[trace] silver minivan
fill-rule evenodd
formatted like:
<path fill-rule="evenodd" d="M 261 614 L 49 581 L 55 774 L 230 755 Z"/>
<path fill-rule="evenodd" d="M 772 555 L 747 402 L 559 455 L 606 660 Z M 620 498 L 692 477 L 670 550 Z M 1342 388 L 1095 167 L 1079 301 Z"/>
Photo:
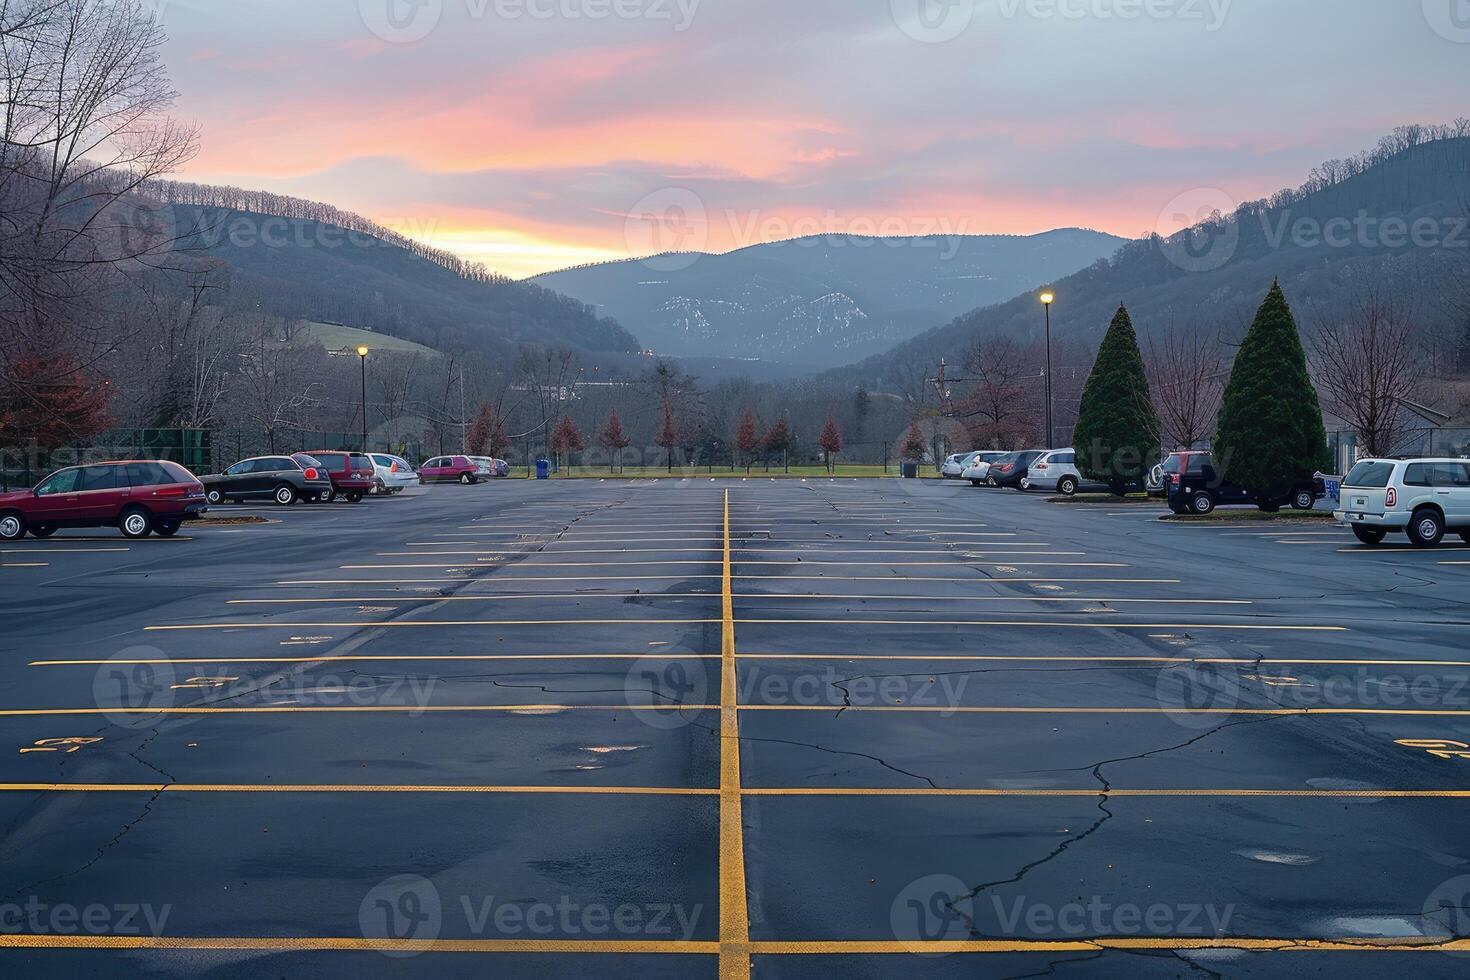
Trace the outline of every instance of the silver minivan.
<path fill-rule="evenodd" d="M 1415 547 L 1437 546 L 1447 532 L 1454 532 L 1470 544 L 1470 460 L 1445 458 L 1381 459 L 1361 459 L 1343 480 L 1336 517 L 1349 525 L 1360 542 L 1372 545 L 1380 543 L 1389 532 L 1404 532 Z"/>

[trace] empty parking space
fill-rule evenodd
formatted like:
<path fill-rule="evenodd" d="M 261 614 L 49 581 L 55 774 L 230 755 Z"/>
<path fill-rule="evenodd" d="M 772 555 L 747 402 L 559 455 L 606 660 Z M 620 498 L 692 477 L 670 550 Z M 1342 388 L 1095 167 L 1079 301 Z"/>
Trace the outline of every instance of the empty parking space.
<path fill-rule="evenodd" d="M 53 904 L 168 907 L 168 922 L 100 952 L 56 931 L 0 934 L 2 954 L 26 969 L 178 969 L 190 961 L 229 972 L 233 948 L 275 973 L 392 975 L 402 962 L 446 973 L 565 976 L 592 968 L 616 976 L 912 976 L 916 952 L 942 976 L 1126 970 L 1209 971 L 1227 953 L 1266 976 L 1325 955 L 1337 970 L 1375 973 L 1385 953 L 1413 946 L 1427 976 L 1449 961 L 1458 921 L 1442 902 L 1470 861 L 1457 829 L 1470 796 L 1470 696 L 1462 570 L 1452 551 L 1361 550 L 1332 525 L 1208 528 L 1114 521 L 1089 509 L 929 482 L 662 480 L 449 487 L 415 498 L 289 511 L 246 541 L 210 526 L 170 543 L 55 540 L 26 549 L 72 549 L 65 576 L 21 586 L 7 602 L 39 612 L 10 632 L 0 724 L 0 810 L 10 826 L 4 890 Z"/>

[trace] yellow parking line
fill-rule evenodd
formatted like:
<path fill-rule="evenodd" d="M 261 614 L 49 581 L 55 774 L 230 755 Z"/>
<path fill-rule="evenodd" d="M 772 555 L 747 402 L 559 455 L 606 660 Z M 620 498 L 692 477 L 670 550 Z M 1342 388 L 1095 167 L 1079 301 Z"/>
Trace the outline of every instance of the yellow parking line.
<path fill-rule="evenodd" d="M 1043 562 L 979 562 L 968 559 L 957 553 L 953 561 L 943 562 L 914 562 L 832 561 L 824 560 L 799 562 L 805 565 L 823 566 L 905 568 L 910 567 L 954 567 L 958 565 L 1002 565 L 1010 567 L 1067 567 L 1122 568 L 1131 566 L 1121 563 Z M 758 561 L 737 559 L 736 564 L 742 566 L 792 565 L 798 563 L 793 561 Z M 647 564 L 665 564 L 658 561 Z"/>
<path fill-rule="evenodd" d="M 82 548 L 76 548 L 57 545 L 53 547 L 24 548 L 12 549 L 0 549 L 0 554 L 63 554 L 86 553 L 113 553 L 130 551 L 130 547 Z"/>
<path fill-rule="evenodd" d="M 743 660 L 815 660 L 958 662 L 1035 662 L 1149 664 L 1198 664 L 1323 666 L 1380 666 L 1407 667 L 1411 666 L 1457 668 L 1470 667 L 1470 661 L 1444 660 L 1395 660 L 1339 658 L 1332 659 L 1288 658 L 1209 658 L 1203 657 L 1043 655 L 884 654 L 806 653 L 743 653 L 738 656 Z M 128 661 L 99 661 L 85 663 L 129 662 Z"/>
<path fill-rule="evenodd" d="M 1244 950 L 1270 952 L 1353 951 L 1434 952 L 1441 953 L 1470 951 L 1470 940 L 1420 936 L 1377 938 L 1350 937 L 1341 939 L 1224 937 L 1210 935 L 1193 937 L 1103 937 L 1067 940 L 843 941 L 787 942 L 759 941 L 751 944 L 751 953 L 758 955 L 945 955 L 968 954 L 1094 952 L 1101 950 Z"/>
<path fill-rule="evenodd" d="M 1470 718 L 1470 709 L 1300 708 L 1250 708 L 1118 707 L 1080 707 L 1058 706 L 1029 707 L 1011 706 L 913 706 L 868 705 L 860 706 L 807 705 L 768 705 L 744 704 L 739 707 L 744 711 L 843 712 L 942 714 L 974 714 L 995 715 L 1004 714 L 1047 715 L 1051 714 L 1104 715 L 1162 714 L 1171 715 L 1249 715 L 1253 716 L 1324 715 L 1446 717 Z"/>
<path fill-rule="evenodd" d="M 496 584 L 511 582 L 664 581 L 681 581 L 691 579 L 718 579 L 723 576 L 716 574 L 681 574 L 660 576 L 518 576 L 496 575 L 492 578 L 477 579 L 466 577 L 411 579 L 340 579 L 284 580 L 274 584 L 281 586 L 324 585 L 407 584 L 445 584 L 450 583 L 473 584 Z"/>
<path fill-rule="evenodd" d="M 987 620 L 983 621 L 951 620 L 884 620 L 864 618 L 841 619 L 738 619 L 737 623 L 764 625 L 843 625 L 862 626 L 885 625 L 920 626 L 970 626 L 1103 629 L 1158 629 L 1315 632 L 1346 632 L 1349 628 L 1338 626 L 1286 625 L 1191 624 L 1153 624 L 1106 622 L 1026 621 Z"/>
<path fill-rule="evenodd" d="M 428 654 L 382 655 L 323 655 L 299 657 L 125 658 L 30 661 L 27 666 L 75 666 L 165 664 L 303 663 L 325 663 L 342 661 L 385 662 L 531 661 L 628 660 L 719 660 L 721 655 L 672 652 L 651 653 L 539 654 L 436 655 Z"/>
<path fill-rule="evenodd" d="M 234 599 L 225 601 L 230 605 L 276 605 L 311 604 L 480 602 L 509 600 L 604 599 L 648 598 L 667 599 L 714 598 L 720 594 L 715 592 L 657 593 L 629 592 L 578 592 L 574 593 L 507 593 L 495 595 L 423 595 Z M 1019 595 L 930 596 L 903 594 L 758 593 L 738 593 L 732 598 L 744 600 L 898 600 L 936 602 L 1021 602 L 1209 605 L 1239 606 L 1253 604 L 1253 600 L 1092 597 L 1066 597 Z"/>
<path fill-rule="evenodd" d="M 747 980 L 751 975 L 749 921 L 743 831 L 741 759 L 735 637 L 732 597 L 732 571 L 729 522 L 729 489 L 724 492 L 725 521 L 723 547 L 722 655 L 720 727 L 719 910 L 719 951 L 718 974 L 721 980 Z"/>
<path fill-rule="evenodd" d="M 715 557 L 705 561 L 689 560 L 649 561 L 636 560 L 625 562 L 530 562 L 516 566 L 523 568 L 569 567 L 602 567 L 606 568 L 660 566 L 716 565 L 720 563 Z M 473 561 L 453 563 L 423 564 L 415 563 L 371 564 L 359 564 L 339 565 L 340 570 L 362 570 L 404 568 L 432 569 L 476 567 Z"/>
<path fill-rule="evenodd" d="M 1468 551 L 1470 547 L 1440 545 L 1434 548 L 1402 547 L 1393 547 L 1389 548 L 1360 546 L 1337 549 L 1338 553 L 1364 555 L 1401 553 L 1428 554 L 1439 552 Z"/>
<path fill-rule="evenodd" d="M 0 562 L 0 567 L 11 568 L 28 568 L 49 567 L 49 563 L 41 562 Z"/>
<path fill-rule="evenodd" d="M 715 788 L 595 786 L 433 785 L 315 784 L 207 784 L 185 783 L 136 784 L 87 783 L 0 783 L 0 793 L 11 792 L 226 793 L 364 793 L 578 795 L 685 796 L 715 796 L 720 792 Z"/>
<path fill-rule="evenodd" d="M 631 955 L 665 954 L 688 955 L 715 955 L 719 949 L 719 943 L 675 940 L 567 940 L 545 939 L 489 940 L 425 940 L 369 939 L 356 937 L 190 937 L 33 934 L 0 933 L 0 948 L 46 948 L 261 951 L 372 951 L 399 954 L 422 953 L 481 953 Z"/>
<path fill-rule="evenodd" d="M 146 626 L 145 631 L 184 631 L 240 629 L 289 628 L 411 628 L 485 626 L 624 625 L 702 625 L 721 622 L 717 619 L 606 619 L 554 620 L 482 620 L 460 621 L 379 621 L 292 623 L 265 622 L 261 623 L 180 624 Z"/>
<path fill-rule="evenodd" d="M 273 583 L 278 586 L 394 584 L 498 584 L 510 582 L 559 582 L 680 581 L 690 579 L 720 579 L 722 575 L 698 573 L 642 576 L 516 576 L 499 574 L 483 578 L 460 577 L 387 579 L 370 578 L 283 580 Z M 735 575 L 735 581 L 789 581 L 834 582 L 844 581 L 893 582 L 960 582 L 972 584 L 1051 584 L 1058 583 L 1081 584 L 1183 584 L 1177 579 L 1112 578 L 994 577 L 894 576 L 810 576 L 770 574 L 766 575 Z"/>
<path fill-rule="evenodd" d="M 419 706 L 415 705 L 350 705 L 332 706 L 314 705 L 212 706 L 17 709 L 0 709 L 0 717 L 12 717 L 175 714 L 182 715 L 276 714 L 298 713 L 319 714 L 337 712 L 353 714 L 364 713 L 511 713 L 554 714 L 562 711 L 609 712 L 640 710 L 645 711 L 716 711 L 720 706 L 707 704 L 671 704 L 665 705 L 602 705 L 552 704 Z"/>
<path fill-rule="evenodd" d="M 1069 789 L 945 788 L 835 788 L 802 787 L 798 788 L 754 788 L 745 790 L 746 796 L 851 797 L 1015 797 L 1021 798 L 1074 797 L 1094 798 L 1131 797 L 1157 798 L 1180 797 L 1256 797 L 1350 799 L 1376 798 L 1425 799 L 1470 799 L 1470 790 L 1324 789 L 1320 790 L 1223 788 L 1154 789 L 1108 788 Z"/>

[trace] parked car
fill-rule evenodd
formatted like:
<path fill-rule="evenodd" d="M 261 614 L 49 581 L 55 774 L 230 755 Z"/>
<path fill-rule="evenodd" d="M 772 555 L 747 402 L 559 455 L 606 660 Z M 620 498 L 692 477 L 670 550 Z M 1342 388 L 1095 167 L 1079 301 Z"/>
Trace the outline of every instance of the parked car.
<path fill-rule="evenodd" d="M 434 457 L 422 466 L 419 471 L 421 482 L 426 484 L 431 483 L 456 482 L 467 485 L 476 483 L 481 479 L 479 466 L 468 457 L 463 455 Z"/>
<path fill-rule="evenodd" d="M 270 499 L 281 505 L 290 505 L 299 500 L 315 501 L 322 493 L 331 491 L 331 479 L 318 460 L 298 454 L 294 456 L 263 456 L 240 460 L 218 474 L 210 474 L 200 477 L 209 504 L 217 506 L 227 502 L 235 503 L 249 499 Z"/>
<path fill-rule="evenodd" d="M 1237 485 L 1221 477 L 1214 467 L 1212 454 L 1203 450 L 1172 453 L 1163 464 L 1163 472 L 1167 479 L 1166 494 L 1169 506 L 1175 513 L 1209 514 L 1218 506 L 1224 504 L 1252 504 L 1270 512 L 1287 505 L 1300 510 L 1310 510 L 1325 493 L 1325 486 L 1320 479 L 1304 475 L 1293 482 L 1286 492 L 1275 496 L 1264 497 L 1253 489 Z"/>
<path fill-rule="evenodd" d="M 373 485 L 370 494 L 400 494 L 406 487 L 419 485 L 419 476 L 408 461 L 399 456 L 381 453 L 373 453 L 368 455 L 374 466 Z"/>
<path fill-rule="evenodd" d="M 986 483 L 995 487 L 1007 487 L 1019 490 L 1031 464 L 1045 454 L 1045 450 L 1028 450 L 1009 454 L 993 462 L 988 472 Z"/>
<path fill-rule="evenodd" d="M 1053 490 L 1065 496 L 1071 496 L 1081 491 L 1096 492 L 1110 490 L 1106 484 L 1084 478 L 1075 464 L 1075 450 L 1068 448 L 1045 453 L 1033 462 L 1021 482 L 1021 490 Z"/>
<path fill-rule="evenodd" d="M 958 479 L 967 466 L 981 454 L 977 451 L 967 452 L 968 453 L 953 454 L 947 457 L 941 465 L 941 476 L 946 479 Z"/>
<path fill-rule="evenodd" d="M 343 451 L 312 451 L 304 453 L 320 463 L 330 477 L 331 488 L 318 498 L 323 502 L 329 502 L 341 495 L 350 503 L 357 503 L 373 489 L 374 466 L 369 456 L 363 453 Z"/>
<path fill-rule="evenodd" d="M 1001 451 L 981 451 L 976 453 L 969 463 L 961 472 L 960 477 L 969 481 L 975 486 L 980 486 L 987 481 L 990 468 L 993 462 L 1009 454 Z"/>
<path fill-rule="evenodd" d="M 1409 459 L 1360 459 L 1342 482 L 1339 509 L 1334 516 L 1351 527 L 1356 537 L 1365 544 L 1378 545 L 1389 532 L 1405 532 L 1412 546 L 1429 547 L 1439 544 L 1447 531 L 1456 532 L 1464 542 L 1470 543 L 1470 463 L 1463 459 L 1441 458 L 1417 458 Z"/>
<path fill-rule="evenodd" d="M 507 460 L 496 458 L 492 460 L 495 465 L 495 469 L 494 476 L 498 478 L 505 478 L 510 476 L 511 467 Z"/>
<path fill-rule="evenodd" d="M 476 465 L 478 469 L 478 477 L 481 479 L 493 479 L 496 475 L 495 461 L 491 457 L 477 456 L 469 456 L 470 461 Z"/>
<path fill-rule="evenodd" d="M 127 538 L 143 538 L 154 532 L 171 537 L 185 521 L 197 519 L 207 512 L 204 487 L 185 467 L 171 461 L 109 461 L 65 468 L 52 473 L 32 489 L 0 494 L 0 540 L 9 541 L 23 537 L 27 532 L 44 539 L 63 527 L 118 527 Z"/>

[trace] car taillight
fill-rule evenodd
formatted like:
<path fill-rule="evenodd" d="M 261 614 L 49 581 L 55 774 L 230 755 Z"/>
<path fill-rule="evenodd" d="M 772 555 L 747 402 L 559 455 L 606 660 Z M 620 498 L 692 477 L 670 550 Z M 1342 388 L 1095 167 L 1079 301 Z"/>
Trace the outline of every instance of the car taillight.
<path fill-rule="evenodd" d="M 1180 485 L 1181 481 L 1181 474 L 1175 473 L 1170 475 L 1170 480 L 1172 484 L 1176 486 Z"/>
<path fill-rule="evenodd" d="M 1049 464 L 1041 463 L 1036 465 L 1032 468 L 1039 470 L 1045 470 L 1049 468 Z"/>
<path fill-rule="evenodd" d="M 312 468 L 307 468 L 304 473 L 305 479 L 312 481 L 319 479 L 319 471 L 314 467 Z"/>
<path fill-rule="evenodd" d="M 1387 489 L 1386 498 L 1386 507 L 1391 508 L 1396 507 L 1397 503 L 1397 496 L 1396 489 L 1392 487 Z"/>
<path fill-rule="evenodd" d="M 155 495 L 165 497 L 177 497 L 186 496 L 193 489 L 187 485 L 173 485 L 169 486 L 160 487 L 155 490 Z"/>

